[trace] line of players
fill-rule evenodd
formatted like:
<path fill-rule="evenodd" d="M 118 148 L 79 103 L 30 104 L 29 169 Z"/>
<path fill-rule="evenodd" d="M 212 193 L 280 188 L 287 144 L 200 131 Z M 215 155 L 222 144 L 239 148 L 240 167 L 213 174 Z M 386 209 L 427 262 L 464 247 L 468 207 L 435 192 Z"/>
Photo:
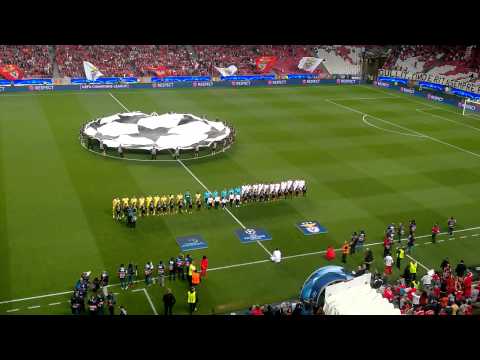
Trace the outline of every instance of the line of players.
<path fill-rule="evenodd" d="M 232 207 L 238 207 L 243 203 L 275 200 L 284 197 L 302 194 L 306 196 L 306 184 L 304 180 L 289 180 L 287 181 L 278 183 L 246 185 L 239 187 L 229 189 L 225 189 L 220 193 L 217 191 L 212 192 L 206 191 L 203 195 L 203 200 L 200 192 L 196 192 L 194 200 L 189 192 L 158 196 L 135 197 L 114 198 L 112 204 L 112 217 L 117 220 L 121 220 L 128 217 L 133 211 L 136 217 L 137 211 L 140 216 L 149 216 L 175 214 L 185 212 L 191 214 L 194 206 L 199 210 L 205 205 L 206 209 Z"/>

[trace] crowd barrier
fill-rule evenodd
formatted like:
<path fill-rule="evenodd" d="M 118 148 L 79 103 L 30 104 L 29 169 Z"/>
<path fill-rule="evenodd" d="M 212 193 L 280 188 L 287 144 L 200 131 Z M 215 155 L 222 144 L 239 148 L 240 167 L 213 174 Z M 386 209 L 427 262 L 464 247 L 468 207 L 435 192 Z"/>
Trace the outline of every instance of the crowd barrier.
<path fill-rule="evenodd" d="M 423 83 L 421 88 L 418 83 L 416 87 L 408 87 L 396 85 L 389 82 L 382 81 L 378 80 L 373 82 L 373 86 L 399 91 L 406 94 L 419 97 L 426 99 L 430 101 L 437 102 L 454 106 L 458 108 L 463 108 L 465 99 L 456 95 L 452 90 L 450 94 L 442 93 L 438 88 L 424 87 Z M 469 110 L 476 112 L 480 112 L 480 105 L 479 105 L 469 103 L 466 105 Z"/>
<path fill-rule="evenodd" d="M 0 86 L 0 93 L 13 92 L 54 91 L 77 90 L 100 90 L 123 89 L 161 89 L 184 88 L 207 88 L 214 87 L 225 88 L 232 87 L 230 88 L 248 87 L 263 86 L 272 87 L 276 86 L 303 85 L 307 86 L 314 85 L 337 85 L 349 84 L 351 85 L 363 83 L 361 80 L 346 79 L 284 79 L 280 80 L 240 80 L 218 81 L 187 81 L 144 83 L 105 84 L 99 84 L 95 83 L 85 84 L 59 85 L 31 85 L 19 87 L 5 86 Z"/>

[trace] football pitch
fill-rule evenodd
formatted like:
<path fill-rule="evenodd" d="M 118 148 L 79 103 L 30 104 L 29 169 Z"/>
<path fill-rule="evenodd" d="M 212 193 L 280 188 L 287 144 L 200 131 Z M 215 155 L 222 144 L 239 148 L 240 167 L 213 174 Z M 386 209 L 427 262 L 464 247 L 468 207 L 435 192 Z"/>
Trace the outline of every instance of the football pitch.
<path fill-rule="evenodd" d="M 462 258 L 470 266 L 479 265 L 480 221 L 478 199 L 480 195 L 480 117 L 462 116 L 460 111 L 450 106 L 430 102 L 408 95 L 364 85 L 325 86 L 224 89 L 121 90 L 0 95 L 0 314 L 69 314 L 70 291 L 82 272 L 90 270 L 95 277 L 103 270 L 109 271 L 111 284 L 118 283 L 116 272 L 120 264 L 137 263 L 141 274 L 145 262 L 166 261 L 180 252 L 175 237 L 199 234 L 206 240 L 209 248 L 190 252 L 198 264 L 203 254 L 209 258 L 208 278 L 198 286 L 199 314 L 223 314 L 261 304 L 296 298 L 304 281 L 313 271 L 327 264 L 323 252 L 329 244 L 338 249 L 353 231 L 365 230 L 375 257 L 374 267 L 383 271 L 383 233 L 388 224 L 416 220 L 418 239 L 412 257 L 418 261 L 420 277 L 428 268 L 437 267 L 446 255 L 454 265 Z M 184 162 L 139 162 L 108 158 L 86 151 L 80 144 L 78 137 L 80 126 L 88 120 L 125 111 L 190 113 L 228 121 L 237 129 L 237 139 L 230 150 L 214 157 Z M 243 184 L 280 181 L 287 179 L 305 179 L 308 186 L 307 196 L 267 203 L 254 203 L 227 211 L 211 209 L 185 214 L 139 218 L 134 229 L 112 220 L 112 197 L 204 192 L 204 186 L 212 191 Z M 163 313 L 163 289 L 157 283 L 146 289 L 141 277 L 133 290 L 122 290 L 116 285 L 109 288 L 117 294 L 117 305 L 124 304 L 130 314 Z M 271 235 L 273 240 L 242 244 L 234 233 L 242 227 L 264 227 Z M 174 314 L 188 314 L 186 298 L 187 282 L 165 280 L 177 299 Z M 436 221 L 444 232 L 450 215 L 456 218 L 458 232 L 452 237 L 441 235 L 437 244 L 430 244 L 431 227 Z M 295 225 L 304 220 L 316 220 L 329 230 L 326 234 L 304 236 Z M 268 254 L 279 247 L 284 258 L 280 264 L 271 263 Z M 362 262 L 362 255 L 348 257 L 347 268 L 354 269 Z M 335 264 L 341 264 L 339 251 Z"/>

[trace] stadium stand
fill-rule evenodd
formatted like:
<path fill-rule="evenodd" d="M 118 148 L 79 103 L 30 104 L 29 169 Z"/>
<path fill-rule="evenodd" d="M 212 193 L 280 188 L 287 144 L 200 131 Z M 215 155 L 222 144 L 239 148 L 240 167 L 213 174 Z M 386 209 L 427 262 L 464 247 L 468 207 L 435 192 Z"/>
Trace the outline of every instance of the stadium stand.
<path fill-rule="evenodd" d="M 394 49 L 390 54 L 383 68 L 391 70 L 400 70 L 415 73 L 425 73 L 431 75 L 442 75 L 454 80 L 477 80 L 480 67 L 480 51 L 476 45 L 470 46 L 441 46 L 419 45 L 406 45 Z"/>
<path fill-rule="evenodd" d="M 77 45 L 60 45 L 56 47 L 56 58 L 61 76 L 76 77 L 84 77 L 83 65 L 83 61 L 88 61 L 96 65 L 105 76 L 140 76 L 153 75 L 146 69 L 149 67 L 155 67 L 161 65 L 173 70 L 175 75 L 192 75 L 194 72 L 194 65 L 188 51 L 184 46 L 170 45 L 97 45 L 93 46 Z"/>
<path fill-rule="evenodd" d="M 20 67 L 24 74 L 24 77 L 45 77 L 52 76 L 53 72 L 49 52 L 49 48 L 45 45 L 0 45 L 0 65 L 14 64 Z"/>
<path fill-rule="evenodd" d="M 315 46 L 309 45 L 196 45 L 192 46 L 168 45 L 77 45 L 33 46 L 27 45 L 9 46 L 1 45 L 0 50 L 0 63 L 18 65 L 24 73 L 24 78 L 53 76 L 58 68 L 58 77 L 84 77 L 83 61 L 88 61 L 97 66 L 105 76 L 116 76 L 120 77 L 133 76 L 145 76 L 154 75 L 149 68 L 160 66 L 165 66 L 171 71 L 171 75 L 220 75 L 214 67 L 227 67 L 234 64 L 238 69 L 237 75 L 258 74 L 255 63 L 256 59 L 261 56 L 277 56 L 277 61 L 271 72 L 280 76 L 291 73 L 302 74 L 306 72 L 297 68 L 301 57 L 315 56 Z M 360 52 L 357 47 L 347 46 L 337 46 L 335 47 L 325 47 L 324 57 L 328 59 L 328 69 L 330 73 L 349 74 L 359 74 L 359 60 Z M 314 74 L 329 76 L 326 68 L 321 65 L 315 70 Z"/>
<path fill-rule="evenodd" d="M 357 46 L 347 46 L 343 45 L 325 46 L 318 45 L 313 49 L 316 53 L 317 57 L 325 59 L 324 65 L 330 74 L 360 75 L 361 71 L 361 55 L 364 48 Z"/>

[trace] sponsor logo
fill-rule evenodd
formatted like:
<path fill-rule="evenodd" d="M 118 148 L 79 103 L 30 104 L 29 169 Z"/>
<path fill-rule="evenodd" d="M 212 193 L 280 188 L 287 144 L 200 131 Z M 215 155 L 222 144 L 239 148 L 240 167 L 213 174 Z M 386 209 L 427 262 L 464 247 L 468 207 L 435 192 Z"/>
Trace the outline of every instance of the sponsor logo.
<path fill-rule="evenodd" d="M 196 81 L 192 83 L 193 88 L 194 87 L 211 87 L 213 86 L 213 82 L 211 81 Z"/>
<path fill-rule="evenodd" d="M 474 111 L 480 111 L 480 108 L 472 104 L 466 104 L 463 102 L 458 102 L 458 107 L 463 108 L 465 106 L 466 109 Z"/>
<path fill-rule="evenodd" d="M 129 85 L 127 84 L 82 84 L 84 85 L 80 85 L 80 89 L 116 89 L 129 88 Z"/>
<path fill-rule="evenodd" d="M 443 102 L 445 98 L 441 97 L 434 95 L 431 94 L 427 94 L 427 99 L 434 101 Z"/>
<path fill-rule="evenodd" d="M 337 79 L 336 83 L 339 84 L 356 84 L 357 82 L 356 80 L 352 79 Z"/>
<path fill-rule="evenodd" d="M 174 87 L 174 83 L 170 82 L 167 82 L 163 83 L 152 83 L 152 87 L 155 88 L 172 88 Z"/>
<path fill-rule="evenodd" d="M 52 85 L 29 85 L 28 88 L 29 91 L 52 91 L 54 90 L 54 86 Z"/>
<path fill-rule="evenodd" d="M 383 87 L 388 88 L 391 86 L 389 83 L 378 81 L 377 81 L 373 83 L 375 84 L 375 85 L 379 87 Z"/>
<path fill-rule="evenodd" d="M 268 80 L 267 83 L 269 85 L 285 85 L 287 84 L 287 80 Z"/>
<path fill-rule="evenodd" d="M 247 80 L 243 81 L 232 81 L 231 84 L 233 86 L 251 86 L 251 82 Z"/>
<path fill-rule="evenodd" d="M 414 89 L 411 89 L 402 87 L 401 86 L 400 91 L 406 93 L 413 94 L 415 93 Z"/>
<path fill-rule="evenodd" d="M 321 83 L 321 80 L 319 79 L 304 79 L 303 81 L 302 79 L 302 84 L 317 84 Z"/>

